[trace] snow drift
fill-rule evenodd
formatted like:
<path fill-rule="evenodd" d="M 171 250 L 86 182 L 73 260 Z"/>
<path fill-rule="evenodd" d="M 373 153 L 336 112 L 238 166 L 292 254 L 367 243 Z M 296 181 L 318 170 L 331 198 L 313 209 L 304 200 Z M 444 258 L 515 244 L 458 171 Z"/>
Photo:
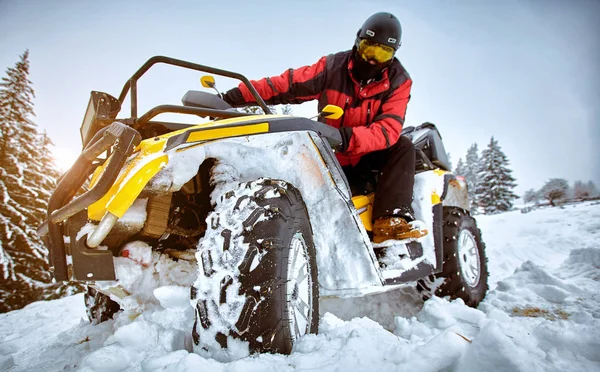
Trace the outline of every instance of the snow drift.
<path fill-rule="evenodd" d="M 583 371 L 600 370 L 600 220 L 600 204 L 587 203 L 560 208 L 542 209 L 526 214 L 515 212 L 477 218 L 487 245 L 491 278 L 490 291 L 477 310 L 467 307 L 461 302 L 435 298 L 423 303 L 416 292 L 410 289 L 357 299 L 323 301 L 319 335 L 304 335 L 290 356 L 274 355 L 251 356 L 228 363 L 222 363 L 190 353 L 193 310 L 189 305 L 189 290 L 176 274 L 168 281 L 157 281 L 153 274 L 154 267 L 144 268 L 137 274 L 143 284 L 153 288 L 140 316 L 123 311 L 113 320 L 94 326 L 87 323 L 81 294 L 55 301 L 34 303 L 21 310 L 0 315 L 0 370 L 21 371 L 41 370 L 120 371 L 228 371 L 269 370 L 285 371 L 306 370 L 340 371 L 403 370 L 434 371 L 480 371 L 493 367 L 497 371 Z"/>

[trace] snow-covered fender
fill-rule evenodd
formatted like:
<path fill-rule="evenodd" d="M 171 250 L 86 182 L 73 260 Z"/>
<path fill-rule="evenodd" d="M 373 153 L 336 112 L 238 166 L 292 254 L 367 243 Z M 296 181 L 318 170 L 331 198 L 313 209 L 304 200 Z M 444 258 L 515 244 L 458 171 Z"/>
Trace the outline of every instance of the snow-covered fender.
<path fill-rule="evenodd" d="M 450 173 L 444 173 L 444 191 L 441 197 L 444 207 L 457 207 L 465 210 L 470 212 L 470 204 L 467 187 L 467 184 L 464 180 L 457 177 Z"/>
<path fill-rule="evenodd" d="M 431 170 L 418 173 L 415 176 L 415 180 L 412 206 L 415 213 L 415 217 L 426 224 L 429 234 L 419 240 L 423 249 L 423 254 L 426 263 L 430 265 L 436 271 L 441 270 L 442 260 L 442 211 L 443 207 L 442 200 L 446 186 L 446 172 L 439 170 Z"/>
<path fill-rule="evenodd" d="M 219 193 L 235 187 L 235 183 L 251 181 L 263 177 L 284 180 L 299 188 L 306 202 L 318 243 L 322 248 L 318 258 L 321 264 L 324 288 L 341 289 L 352 289 L 381 285 L 381 280 L 375 267 L 377 259 L 369 246 L 368 237 L 351 203 L 349 189 L 331 149 L 331 141 L 336 142 L 335 134 L 340 136 L 336 130 L 331 131 L 329 126 L 306 119 L 271 115 L 229 119 L 191 127 L 143 141 L 124 167 L 109 193 L 88 209 L 88 217 L 93 220 L 102 220 L 88 233 L 87 244 L 92 248 L 101 243 L 121 216 L 127 211 L 144 189 L 155 195 L 176 192 L 197 174 L 199 167 L 205 159 L 211 158 L 217 160 L 223 168 L 228 166 L 235 171 L 225 180 L 221 180 L 212 198 L 221 197 Z M 338 233 L 349 229 L 353 234 Z M 102 169 L 98 169 L 95 179 L 101 174 Z M 104 279 L 94 276 L 98 281 Z"/>
<path fill-rule="evenodd" d="M 147 190 L 161 193 L 178 191 L 187 182 L 195 176 L 200 165 L 207 159 L 216 159 L 216 164 L 212 179 L 217 181 L 212 197 L 214 202 L 226 192 L 237 187 L 240 182 L 247 182 L 262 178 L 280 179 L 289 183 L 300 190 L 308 211 L 315 241 L 321 295 L 351 295 L 377 287 L 381 287 L 383 283 L 368 235 L 352 203 L 349 188 L 330 146 L 322 137 L 311 131 L 297 131 L 265 134 L 231 138 L 194 144 L 181 143 L 167 151 L 169 158 L 168 164 L 147 185 Z"/>
<path fill-rule="evenodd" d="M 430 233 L 420 240 L 426 261 L 432 266 L 435 272 L 441 271 L 443 260 L 443 207 L 458 207 L 468 211 L 469 209 L 469 203 L 467 190 L 465 182 L 457 178 L 450 172 L 438 169 L 418 173 L 415 177 L 414 195 L 412 205 L 416 218 L 425 222 Z"/>
<path fill-rule="evenodd" d="M 422 193 L 432 196 L 433 204 L 441 203 L 445 207 L 457 207 L 469 211 L 470 206 L 467 189 L 467 185 L 465 181 L 457 177 L 451 172 L 440 169 L 430 170 L 416 174 L 416 179 L 423 180 L 427 180 L 428 190 L 424 190 L 417 183 L 415 186 L 415 194 Z"/>

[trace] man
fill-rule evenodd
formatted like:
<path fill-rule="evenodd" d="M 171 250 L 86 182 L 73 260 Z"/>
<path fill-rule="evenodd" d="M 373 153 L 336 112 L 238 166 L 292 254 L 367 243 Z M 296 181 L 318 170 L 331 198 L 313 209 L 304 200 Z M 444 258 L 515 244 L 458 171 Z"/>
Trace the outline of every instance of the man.
<path fill-rule="evenodd" d="M 381 12 L 370 16 L 358 31 L 354 47 L 350 50 L 323 57 L 313 65 L 288 70 L 281 75 L 251 82 L 263 99 L 269 104 L 301 103 L 307 101 L 317 99 L 320 112 L 327 104 L 333 104 L 343 108 L 345 114 L 338 120 L 324 120 L 328 124 L 339 129 L 343 142 L 335 153 L 351 184 L 364 172 L 378 172 L 373 213 L 373 240 L 376 244 L 391 239 L 419 238 L 427 233 L 415 219 L 411 205 L 413 194 L 415 166 L 415 150 L 411 141 L 401 135 L 412 82 L 407 72 L 394 55 L 401 44 L 401 26 L 399 20 L 391 13 Z M 223 94 L 223 99 L 236 108 L 255 102 L 247 88 L 242 84 Z"/>

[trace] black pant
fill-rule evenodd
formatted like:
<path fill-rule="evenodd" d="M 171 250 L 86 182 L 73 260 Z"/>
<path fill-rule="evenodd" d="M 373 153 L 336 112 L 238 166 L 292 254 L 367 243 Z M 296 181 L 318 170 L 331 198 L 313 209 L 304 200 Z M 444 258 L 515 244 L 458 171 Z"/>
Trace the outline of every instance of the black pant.
<path fill-rule="evenodd" d="M 416 154 L 414 145 L 409 138 L 403 136 L 392 146 L 386 149 L 370 153 L 362 157 L 356 167 L 348 166 L 342 167 L 352 189 L 353 195 L 373 191 L 373 183 L 376 183 L 375 190 L 375 197 L 373 209 L 373 220 L 379 217 L 392 215 L 405 216 L 408 212 L 412 217 L 413 213 L 411 206 L 413 194 Z"/>

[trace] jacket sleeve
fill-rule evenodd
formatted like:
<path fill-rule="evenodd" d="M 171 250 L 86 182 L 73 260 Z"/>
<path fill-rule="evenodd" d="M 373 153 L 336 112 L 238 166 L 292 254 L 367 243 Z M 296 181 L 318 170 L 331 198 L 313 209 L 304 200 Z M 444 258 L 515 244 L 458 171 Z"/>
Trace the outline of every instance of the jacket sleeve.
<path fill-rule="evenodd" d="M 399 140 L 404 122 L 412 84 L 412 80 L 408 79 L 394 91 L 389 98 L 383 101 L 379 115 L 374 118 L 372 123 L 363 126 L 353 127 L 353 134 L 347 152 L 354 154 L 362 154 L 387 148 L 394 144 Z"/>
<path fill-rule="evenodd" d="M 294 69 L 289 69 L 280 75 L 251 81 L 251 83 L 266 103 L 271 105 L 280 104 L 295 104 L 319 98 L 320 94 L 324 90 L 326 74 L 326 67 L 328 56 L 320 58 L 315 64 Z M 223 98 L 230 104 L 235 107 L 243 106 L 256 101 L 245 84 L 241 83 L 238 87 L 232 89 L 225 93 Z"/>

